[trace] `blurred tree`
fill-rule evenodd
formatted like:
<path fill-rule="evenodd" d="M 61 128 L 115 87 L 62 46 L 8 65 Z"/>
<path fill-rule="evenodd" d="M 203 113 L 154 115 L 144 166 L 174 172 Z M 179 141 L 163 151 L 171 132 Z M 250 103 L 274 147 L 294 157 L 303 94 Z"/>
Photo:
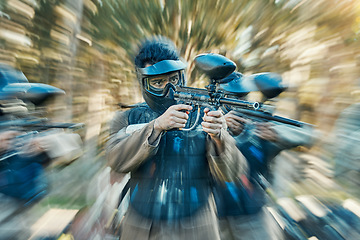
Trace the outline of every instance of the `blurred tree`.
<path fill-rule="evenodd" d="M 332 29 L 332 31 L 321 31 L 323 35 L 330 36 L 341 27 L 341 31 L 346 31 L 354 20 L 354 14 L 351 10 L 354 2 L 342 4 L 335 0 L 325 1 L 320 0 L 315 3 L 311 1 L 247 0 L 240 1 L 196 0 L 173 1 L 159 0 L 142 1 L 111 0 L 107 1 L 94 1 L 99 11 L 91 23 L 98 27 L 95 33 L 96 38 L 112 41 L 126 51 L 126 57 L 131 61 L 136 50 L 136 45 L 145 37 L 153 35 L 165 35 L 174 41 L 180 49 L 181 53 L 185 60 L 191 63 L 192 59 L 199 53 L 210 51 L 217 51 L 227 55 L 237 62 L 240 71 L 274 71 L 283 72 L 289 69 L 292 59 L 282 56 L 279 53 L 288 36 L 308 25 L 316 25 L 321 29 Z M 194 83 L 197 76 L 193 70 L 193 66 L 189 65 L 188 72 L 190 77 L 189 84 Z M 339 10 L 344 13 L 339 15 Z"/>
<path fill-rule="evenodd" d="M 219 1 L 215 0 L 203 1 L 160 1 L 156 0 L 146 1 L 125 1 L 101 1 L 97 3 L 99 11 L 97 17 L 93 19 L 95 25 L 102 26 L 96 33 L 96 38 L 112 40 L 126 51 L 126 57 L 131 60 L 136 50 L 136 45 L 146 37 L 154 35 L 162 35 L 170 38 L 177 44 L 184 59 L 189 62 L 199 53 L 214 50 L 228 50 L 233 49 L 238 30 L 245 22 L 244 20 L 246 16 L 239 14 L 253 1 Z M 188 70 L 190 74 L 194 67 L 190 65 Z M 195 81 L 190 77 L 190 83 Z"/>

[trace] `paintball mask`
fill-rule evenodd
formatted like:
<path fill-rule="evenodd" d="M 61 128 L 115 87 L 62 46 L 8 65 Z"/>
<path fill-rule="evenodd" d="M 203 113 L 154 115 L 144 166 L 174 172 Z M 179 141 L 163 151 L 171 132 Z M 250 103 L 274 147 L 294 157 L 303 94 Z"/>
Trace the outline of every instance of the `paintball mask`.
<path fill-rule="evenodd" d="M 173 96 L 174 90 L 176 85 L 182 86 L 185 85 L 185 81 L 184 70 L 186 66 L 182 61 L 178 60 L 164 60 L 148 67 L 142 68 L 137 68 L 137 77 L 141 84 L 143 96 L 146 102 L 152 110 L 162 115 L 171 105 L 177 104 Z"/>

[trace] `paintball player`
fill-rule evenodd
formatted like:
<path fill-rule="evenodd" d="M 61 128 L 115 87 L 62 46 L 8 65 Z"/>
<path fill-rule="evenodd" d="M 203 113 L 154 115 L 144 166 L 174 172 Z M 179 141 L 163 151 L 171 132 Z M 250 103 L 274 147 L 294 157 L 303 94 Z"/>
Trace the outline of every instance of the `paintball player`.
<path fill-rule="evenodd" d="M 209 201 L 212 179 L 215 178 L 219 181 L 230 181 L 235 178 L 237 173 L 243 173 L 246 168 L 246 161 L 236 147 L 234 140 L 226 130 L 225 119 L 220 111 L 211 111 L 207 108 L 200 110 L 204 120 L 191 131 L 182 131 L 181 129 L 193 124 L 196 116 L 190 105 L 178 104 L 171 98 L 173 85 L 185 85 L 184 69 L 185 65 L 180 59 L 177 51 L 172 42 L 162 37 L 158 37 L 143 42 L 135 59 L 135 66 L 145 102 L 137 107 L 124 112 L 118 112 L 112 122 L 108 150 L 109 165 L 116 171 L 124 173 L 130 172 L 130 205 L 122 223 L 121 239 L 219 239 L 216 216 L 212 206 Z"/>
<path fill-rule="evenodd" d="M 71 156 L 75 156 L 75 151 L 80 153 L 80 146 L 78 143 L 81 137 L 76 134 L 70 134 L 66 132 L 56 130 L 56 128 L 67 128 L 63 125 L 72 125 L 74 124 L 58 123 L 52 124 L 43 118 L 37 117 L 38 113 L 44 111 L 36 111 L 38 106 L 43 104 L 49 99 L 56 96 L 66 94 L 63 90 L 57 88 L 46 84 L 36 83 L 30 83 L 22 72 L 8 65 L 0 64 L 0 234 L 0 239 L 28 239 L 31 235 L 31 227 L 34 222 L 34 217 L 30 209 L 49 192 L 50 188 L 48 173 L 45 168 L 57 160 L 62 160 Z"/>
<path fill-rule="evenodd" d="M 28 215 L 26 210 L 30 207 L 32 203 L 36 201 L 46 194 L 47 190 L 47 182 L 41 165 L 49 159 L 37 139 L 27 142 L 23 142 L 25 153 L 20 155 L 11 151 L 18 137 L 21 133 L 17 131 L 0 129 L 0 217 L 0 225 L 1 239 L 27 239 L 30 235 L 30 230 Z"/>
<path fill-rule="evenodd" d="M 263 179 L 268 179 L 269 175 L 269 164 L 282 150 L 289 149 L 301 145 L 309 145 L 312 141 L 311 133 L 310 129 L 272 122 L 252 122 L 252 120 L 237 115 L 235 109 L 225 114 L 226 121 L 229 131 L 236 141 L 237 146 L 247 160 L 249 168 L 249 177 L 242 176 L 239 181 L 231 182 L 226 182 L 225 186 L 222 184 L 215 184 L 214 191 L 214 195 L 219 221 L 220 236 L 222 240 L 241 239 L 247 240 L 256 239 L 283 239 L 282 234 L 274 219 L 265 208 L 266 198 Z M 228 78 L 234 78 L 241 83 L 242 74 L 235 72 L 228 76 Z"/>

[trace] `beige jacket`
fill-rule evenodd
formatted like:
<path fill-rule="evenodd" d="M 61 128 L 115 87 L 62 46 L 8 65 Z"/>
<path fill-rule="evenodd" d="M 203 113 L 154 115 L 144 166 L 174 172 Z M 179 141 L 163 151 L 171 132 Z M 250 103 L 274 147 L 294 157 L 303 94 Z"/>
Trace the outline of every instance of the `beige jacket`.
<path fill-rule="evenodd" d="M 156 154 L 161 137 L 161 136 L 151 145 L 148 140 L 153 130 L 154 120 L 146 124 L 128 125 L 128 112 L 118 112 L 111 123 L 110 130 L 110 137 L 107 148 L 107 155 L 109 162 L 109 164 L 115 171 L 125 173 L 130 172 L 135 169 L 150 157 Z M 247 171 L 247 162 L 235 145 L 235 141 L 226 130 L 222 130 L 220 139 L 224 145 L 224 150 L 221 154 L 217 155 L 217 147 L 210 137 L 207 140 L 207 157 L 211 172 L 215 178 L 221 181 L 232 181 Z"/>
<path fill-rule="evenodd" d="M 209 204 L 193 216 L 170 223 L 162 221 L 155 221 L 142 217 L 130 206 L 122 222 L 122 230 L 121 239 L 170 239 L 181 240 L 179 239 L 196 240 L 220 240 L 216 216 L 210 197 Z M 124 173 L 133 171 L 150 157 L 156 154 L 161 137 L 167 133 L 163 133 L 153 144 L 149 144 L 149 138 L 154 128 L 154 121 L 144 124 L 128 125 L 128 112 L 118 112 L 112 122 L 110 129 L 110 137 L 107 148 L 107 154 L 110 166 L 116 171 Z M 224 145 L 224 151 L 218 155 L 215 144 L 210 137 L 207 140 L 207 157 L 211 173 L 219 180 L 224 181 L 231 181 L 246 172 L 247 168 L 246 160 L 236 147 L 234 139 L 225 130 L 221 132 L 221 140 Z"/>

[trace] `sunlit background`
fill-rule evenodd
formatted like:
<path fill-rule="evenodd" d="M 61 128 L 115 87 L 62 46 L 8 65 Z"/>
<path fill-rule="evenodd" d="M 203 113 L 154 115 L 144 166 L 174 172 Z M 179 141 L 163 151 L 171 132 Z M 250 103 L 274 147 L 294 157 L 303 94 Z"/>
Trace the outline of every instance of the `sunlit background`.
<path fill-rule="evenodd" d="M 120 110 L 119 104 L 133 104 L 143 101 L 134 72 L 133 60 L 137 45 L 145 36 L 162 35 L 172 39 L 180 50 L 182 58 L 188 62 L 187 75 L 188 86 L 204 87 L 208 80 L 194 69 L 193 58 L 200 53 L 211 52 L 223 54 L 237 64 L 237 70 L 246 75 L 262 72 L 280 73 L 288 89 L 280 95 L 275 103 L 279 115 L 314 124 L 316 131 L 316 143 L 311 149 L 303 147 L 284 152 L 277 158 L 273 167 L 275 178 L 273 189 L 278 205 L 294 211 L 295 207 L 302 208 L 305 202 L 334 213 L 336 206 L 342 206 L 360 219 L 360 146 L 360 0 L 184 0 L 180 1 L 158 0 L 1 0 L 0 5 L 0 63 L 9 65 L 23 72 L 30 82 L 48 84 L 64 90 L 67 95 L 58 97 L 46 103 L 47 117 L 57 122 L 69 122 L 84 123 L 85 127 L 74 132 L 81 137 L 82 153 L 65 158 L 60 157 L 46 169 L 51 185 L 49 193 L 26 212 L 27 222 L 23 227 L 28 229 L 35 239 L 52 231 L 57 238 L 65 228 L 56 223 L 58 229 L 51 223 L 52 215 L 64 215 L 65 226 L 79 209 L 89 209 L 84 226 L 102 236 L 118 193 L 109 184 L 117 181 L 105 166 L 104 147 L 108 134 L 108 124 L 116 110 Z M 341 230 L 337 222 L 333 224 L 339 232 L 359 227 L 359 219 L 349 223 L 343 219 Z M 111 202 L 107 210 L 104 202 Z M 47 221 L 47 225 L 36 221 Z M 45 215 L 51 220 L 43 220 Z"/>

